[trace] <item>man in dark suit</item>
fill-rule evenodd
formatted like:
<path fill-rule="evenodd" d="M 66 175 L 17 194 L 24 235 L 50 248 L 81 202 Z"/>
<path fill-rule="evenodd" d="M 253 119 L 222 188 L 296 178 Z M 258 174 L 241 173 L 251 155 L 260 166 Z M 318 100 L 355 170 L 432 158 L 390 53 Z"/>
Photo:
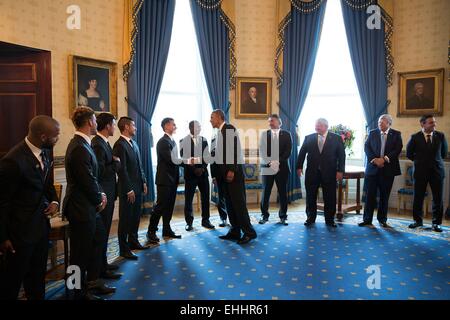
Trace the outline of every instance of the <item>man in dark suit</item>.
<path fill-rule="evenodd" d="M 169 238 L 180 239 L 181 235 L 175 234 L 170 225 L 174 208 L 176 198 L 176 194 L 179 181 L 179 167 L 181 160 L 178 155 L 178 150 L 173 136 L 177 128 L 173 118 L 163 118 L 161 126 L 165 134 L 158 142 L 156 147 L 157 153 L 157 170 L 156 174 L 157 196 L 157 203 L 151 216 L 147 234 L 148 243 L 158 243 L 159 239 L 156 235 L 160 218 L 163 217 L 163 228 L 162 233 L 163 237 Z"/>
<path fill-rule="evenodd" d="M 123 117 L 119 119 L 118 126 L 122 136 L 115 142 L 113 150 L 113 155 L 119 158 L 121 163 L 118 175 L 119 213 L 119 221 L 118 232 L 120 255 L 126 259 L 133 260 L 137 260 L 137 256 L 130 250 L 142 250 L 147 249 L 138 242 L 138 233 L 142 208 L 142 196 L 147 194 L 146 178 L 143 169 L 138 144 L 132 139 L 136 134 L 137 130 L 133 119 L 128 117 Z"/>
<path fill-rule="evenodd" d="M 106 234 L 105 241 L 103 245 L 102 264 L 101 272 L 100 276 L 105 279 L 117 279 L 121 277 L 121 275 L 112 271 L 119 269 L 117 265 L 108 264 L 107 259 L 107 254 L 108 240 L 110 232 L 115 205 L 115 201 L 117 197 L 116 173 L 120 167 L 120 159 L 113 155 L 113 151 L 108 139 L 114 135 L 116 123 L 114 115 L 107 113 L 102 113 L 97 116 L 97 134 L 92 140 L 92 147 L 96 156 L 98 164 L 98 181 L 107 197 L 108 201 L 104 210 L 100 212 L 100 213 Z"/>
<path fill-rule="evenodd" d="M 48 237 L 50 226 L 49 220 L 52 215 L 56 214 L 59 206 L 56 192 L 51 177 L 53 166 L 50 157 L 51 150 L 57 142 L 60 134 L 60 127 L 58 122 L 50 117 L 40 115 L 31 120 L 27 137 L 8 152 L 0 162 L 0 226 L 0 259 L 5 257 L 5 265 L 0 274 L 0 299 L 16 300 L 22 283 L 28 300 L 45 300 L 45 277 L 47 265 L 48 247 Z"/>
<path fill-rule="evenodd" d="M 68 145 L 65 157 L 65 165 L 67 188 L 63 204 L 63 214 L 68 218 L 70 226 L 70 264 L 80 268 L 81 288 L 75 288 L 75 299 L 99 299 L 91 293 L 107 294 L 115 292 L 115 288 L 107 286 L 98 279 L 100 274 L 102 255 L 102 250 L 106 235 L 103 223 L 99 213 L 106 207 L 107 198 L 98 182 L 98 165 L 95 154 L 91 146 L 90 136 L 96 134 L 97 126 L 95 113 L 90 107 L 78 107 L 72 116 L 72 120 L 76 129 L 75 135 Z"/>
<path fill-rule="evenodd" d="M 259 223 L 263 224 L 267 222 L 269 217 L 269 203 L 271 191 L 275 182 L 278 190 L 280 206 L 279 215 L 281 225 L 286 225 L 288 204 L 287 189 L 288 178 L 290 173 L 290 167 L 288 161 L 292 151 L 292 139 L 291 134 L 287 131 L 280 129 L 282 124 L 281 120 L 277 114 L 272 114 L 268 119 L 270 129 L 263 133 L 260 140 L 260 154 L 262 158 L 261 169 L 263 188 L 263 193 L 261 201 L 261 211 L 262 215 Z"/>
<path fill-rule="evenodd" d="M 214 226 L 210 222 L 210 190 L 207 167 L 208 167 L 207 159 L 209 159 L 209 152 L 207 140 L 203 137 L 199 135 L 201 131 L 201 124 L 197 121 L 190 121 L 189 126 L 190 134 L 180 141 L 180 155 L 183 160 L 187 162 L 193 158 L 194 158 L 194 164 L 183 164 L 184 169 L 185 189 L 185 209 L 184 209 L 186 224 L 186 230 L 190 231 L 194 230 L 192 225 L 194 220 L 192 203 L 196 188 L 199 188 L 201 196 L 202 220 L 202 226 L 208 229 L 214 229 Z"/>
<path fill-rule="evenodd" d="M 306 213 L 307 217 L 306 226 L 314 225 L 317 214 L 317 197 L 318 189 L 321 185 L 323 193 L 325 221 L 327 226 L 336 227 L 334 220 L 336 209 L 336 180 L 342 180 L 345 169 L 345 151 L 342 138 L 334 133 L 328 132 L 328 120 L 321 118 L 316 121 L 315 127 L 316 133 L 306 136 L 298 156 L 297 167 L 297 173 L 300 177 L 303 173 L 303 165 L 307 154 L 307 166 L 305 178 L 305 185 L 307 197 Z"/>
<path fill-rule="evenodd" d="M 372 225 L 373 214 L 377 201 L 377 193 L 379 196 L 377 218 L 381 226 L 385 228 L 389 227 L 387 223 L 387 218 L 389 199 L 394 179 L 394 177 L 401 174 L 399 156 L 403 147 L 401 133 L 391 128 L 392 122 L 392 116 L 385 114 L 378 119 L 378 129 L 371 130 L 365 144 L 365 152 L 367 160 L 365 175 L 365 182 L 367 187 L 366 194 L 366 200 L 364 210 L 363 222 L 359 223 L 359 226 L 365 226 Z"/>
<path fill-rule="evenodd" d="M 225 196 L 223 188 L 223 184 L 219 185 L 216 178 L 217 174 L 215 169 L 217 168 L 212 163 L 210 167 L 212 182 L 217 192 L 217 204 L 216 204 L 221 222 L 218 226 L 221 227 L 225 227 L 229 226 L 227 220 L 228 214 L 226 206 Z M 211 143 L 211 154 L 210 154 L 212 158 L 210 159 L 209 163 L 211 163 L 211 159 L 216 155 L 214 154 L 217 144 L 217 136 L 213 136 Z"/>
<path fill-rule="evenodd" d="M 218 187 L 223 191 L 226 203 L 226 207 L 231 225 L 229 232 L 225 235 L 219 237 L 222 239 L 231 240 L 238 240 L 237 244 L 245 244 L 256 238 L 257 235 L 251 223 L 246 204 L 246 196 L 244 174 L 242 165 L 244 162 L 242 156 L 241 146 L 235 127 L 225 122 L 225 116 L 222 110 L 213 110 L 210 121 L 213 128 L 218 129 L 217 138 L 217 142 L 211 152 L 212 158 L 211 171 L 217 182 Z M 243 232 L 242 238 L 241 231 Z"/>
<path fill-rule="evenodd" d="M 443 213 L 443 195 L 445 172 L 443 159 L 446 158 L 448 151 L 448 145 L 445 137 L 443 133 L 435 130 L 436 124 L 435 118 L 431 114 L 422 116 L 420 120 L 422 130 L 412 135 L 407 145 L 407 157 L 414 162 L 414 190 L 413 213 L 414 223 L 409 226 L 412 229 L 423 226 L 423 201 L 428 183 L 431 188 L 433 198 L 432 203 L 433 218 L 432 219 L 432 229 L 437 232 L 442 232 L 441 228 Z"/>

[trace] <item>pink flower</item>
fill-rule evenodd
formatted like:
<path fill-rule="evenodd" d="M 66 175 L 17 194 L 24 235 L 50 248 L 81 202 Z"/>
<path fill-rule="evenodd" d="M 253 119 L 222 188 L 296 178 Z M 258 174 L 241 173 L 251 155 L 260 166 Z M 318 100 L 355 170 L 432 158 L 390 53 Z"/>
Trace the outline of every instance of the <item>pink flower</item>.
<path fill-rule="evenodd" d="M 343 134 L 341 134 L 341 137 L 344 142 L 345 140 L 345 135 Z"/>

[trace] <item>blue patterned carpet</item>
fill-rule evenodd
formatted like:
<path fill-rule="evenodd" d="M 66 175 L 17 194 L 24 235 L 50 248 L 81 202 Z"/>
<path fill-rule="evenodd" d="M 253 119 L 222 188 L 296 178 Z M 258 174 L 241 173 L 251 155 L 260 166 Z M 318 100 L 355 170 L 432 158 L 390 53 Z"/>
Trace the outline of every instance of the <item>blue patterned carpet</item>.
<path fill-rule="evenodd" d="M 164 242 L 145 251 L 137 252 L 139 261 L 119 261 L 123 276 L 120 280 L 107 283 L 118 288 L 117 293 L 107 298 L 113 300 L 222 300 L 270 300 L 274 299 L 287 300 L 353 300 L 357 299 L 410 300 L 434 300 L 450 299 L 450 233 L 447 227 L 441 235 L 424 230 L 411 232 L 407 227 L 408 221 L 390 219 L 389 223 L 395 227 L 390 230 L 375 228 L 360 228 L 356 224 L 360 217 L 349 217 L 335 229 L 326 228 L 322 217 L 318 217 L 316 226 L 308 229 L 303 226 L 304 213 L 290 213 L 289 226 L 278 225 L 273 217 L 268 224 L 260 225 L 256 223 L 258 215 L 252 214 L 252 221 L 258 233 L 258 238 L 245 246 L 216 238 L 228 230 L 222 228 L 212 231 L 206 231 L 196 223 L 196 232 L 188 233 L 184 231 L 184 223 L 175 224 L 175 230 L 183 234 L 183 239 Z M 366 286 L 369 275 L 365 270 L 372 265 L 378 265 L 381 270 L 381 288 L 371 290 Z M 60 299 L 64 291 L 61 282 L 49 284 L 48 299 Z M 117 240 L 112 238 L 111 259 L 117 254 Z"/>

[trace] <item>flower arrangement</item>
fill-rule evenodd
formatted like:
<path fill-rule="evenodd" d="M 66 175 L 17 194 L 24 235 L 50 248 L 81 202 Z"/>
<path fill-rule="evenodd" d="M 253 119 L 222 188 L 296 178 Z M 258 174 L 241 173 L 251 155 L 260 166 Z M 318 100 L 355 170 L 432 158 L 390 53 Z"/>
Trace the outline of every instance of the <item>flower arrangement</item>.
<path fill-rule="evenodd" d="M 341 124 L 339 124 L 335 126 L 330 126 L 329 131 L 338 135 L 341 137 L 344 144 L 345 149 L 347 152 L 348 156 L 354 155 L 353 154 L 352 147 L 353 142 L 355 138 L 354 130 L 351 129 Z"/>

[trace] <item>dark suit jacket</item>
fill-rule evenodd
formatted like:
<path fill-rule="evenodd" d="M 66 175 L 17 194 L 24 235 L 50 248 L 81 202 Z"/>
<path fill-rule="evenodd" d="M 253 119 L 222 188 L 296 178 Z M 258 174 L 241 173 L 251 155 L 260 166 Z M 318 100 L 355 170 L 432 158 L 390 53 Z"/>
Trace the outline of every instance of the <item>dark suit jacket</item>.
<path fill-rule="evenodd" d="M 209 153 L 208 144 L 207 140 L 204 137 L 200 136 L 197 138 L 202 142 L 195 147 L 192 137 L 188 135 L 180 141 L 180 155 L 183 160 L 189 159 L 191 157 L 202 157 L 202 164 L 196 164 L 193 166 L 187 165 L 183 162 L 184 173 L 184 177 L 186 180 L 193 179 L 197 177 L 194 173 L 195 169 L 203 169 L 202 177 L 208 177 L 208 169 L 207 171 L 208 164 L 207 162 L 210 157 Z"/>
<path fill-rule="evenodd" d="M 434 131 L 432 139 L 432 145 L 430 149 L 426 144 L 426 140 L 422 131 L 420 131 L 412 135 L 407 145 L 406 152 L 407 157 L 414 162 L 414 178 L 423 178 L 428 176 L 431 169 L 443 179 L 445 176 L 445 172 L 443 159 L 447 156 L 448 146 L 446 139 L 443 133 L 438 131 Z"/>
<path fill-rule="evenodd" d="M 65 157 L 65 166 L 67 185 L 66 193 L 63 204 L 63 214 L 71 221 L 95 223 L 96 214 L 97 210 L 97 206 L 101 204 L 102 198 L 101 193 L 103 192 L 98 180 L 98 166 L 95 154 L 92 148 L 84 138 L 76 134 L 68 145 Z"/>
<path fill-rule="evenodd" d="M 212 142 L 211 153 L 211 174 L 213 178 L 219 179 L 225 179 L 228 171 L 233 171 L 235 175 L 235 179 L 244 179 L 242 163 L 243 164 L 243 160 L 241 147 L 238 135 L 237 134 L 236 129 L 232 124 L 225 123 L 221 131 L 217 133 L 217 138 Z M 226 135 L 230 135 L 228 141 L 232 141 L 231 145 L 227 145 Z M 230 157 L 229 161 L 227 161 L 227 157 Z"/>
<path fill-rule="evenodd" d="M 98 180 L 104 191 L 108 196 L 113 195 L 114 198 L 110 199 L 108 197 L 108 201 L 115 201 L 117 194 L 117 179 L 116 175 L 119 170 L 120 166 L 120 162 L 113 160 L 113 151 L 110 145 L 107 144 L 102 138 L 97 135 L 92 140 L 91 144 L 97 159 L 98 167 Z"/>
<path fill-rule="evenodd" d="M 336 179 L 336 172 L 345 172 L 345 158 L 346 158 L 344 146 L 341 137 L 329 131 L 323 147 L 322 153 L 319 152 L 318 143 L 318 134 L 316 133 L 306 136 L 298 156 L 297 165 L 297 169 L 302 169 L 307 154 L 307 162 L 308 164 L 305 175 L 305 180 L 314 179 L 320 169 L 324 181 L 330 182 Z"/>
<path fill-rule="evenodd" d="M 290 172 L 289 158 L 290 158 L 292 151 L 292 138 L 290 132 L 283 130 L 279 130 L 279 146 L 277 155 L 272 155 L 272 131 L 268 130 L 262 134 L 260 141 L 260 154 L 263 161 L 261 165 L 267 167 L 271 160 L 276 160 L 280 162 L 280 172 L 286 171 Z"/>
<path fill-rule="evenodd" d="M 6 240 L 10 240 L 16 245 L 19 243 L 33 243 L 40 240 L 49 230 L 49 221 L 45 216 L 43 212 L 51 201 L 59 201 L 52 181 L 49 176 L 52 169 L 52 165 L 46 172 L 42 171 L 40 164 L 24 140 L 7 153 L 0 162 L 0 243 Z M 49 158 L 49 151 L 43 151 L 47 153 L 47 158 Z"/>
<path fill-rule="evenodd" d="M 156 185 L 173 186 L 177 186 L 179 182 L 179 164 L 181 163 L 181 159 L 178 158 L 178 153 L 176 145 L 170 138 L 166 133 L 158 142 L 156 147 L 157 151 L 157 166 L 156 181 Z M 175 158 L 172 160 L 172 153 Z M 174 163 L 174 159 L 177 163 Z"/>
<path fill-rule="evenodd" d="M 136 143 L 132 139 L 133 147 L 128 141 L 121 136 L 114 145 L 113 152 L 114 155 L 120 158 L 120 168 L 118 172 L 118 191 L 120 196 L 126 196 L 132 189 L 137 194 L 143 194 L 144 183 L 146 183 L 146 178 L 143 169 L 141 161 L 139 149 Z"/>
<path fill-rule="evenodd" d="M 382 174 L 386 176 L 396 176 L 401 174 L 399 158 L 403 146 L 400 132 L 391 128 L 388 133 L 386 142 L 384 155 L 389 158 L 389 162 L 385 163 L 383 168 L 379 168 L 371 162 L 374 158 L 379 158 L 381 150 L 381 131 L 378 129 L 371 130 L 365 144 L 365 148 L 364 148 L 367 159 L 367 163 L 365 173 L 365 175 L 373 175 Z"/>

